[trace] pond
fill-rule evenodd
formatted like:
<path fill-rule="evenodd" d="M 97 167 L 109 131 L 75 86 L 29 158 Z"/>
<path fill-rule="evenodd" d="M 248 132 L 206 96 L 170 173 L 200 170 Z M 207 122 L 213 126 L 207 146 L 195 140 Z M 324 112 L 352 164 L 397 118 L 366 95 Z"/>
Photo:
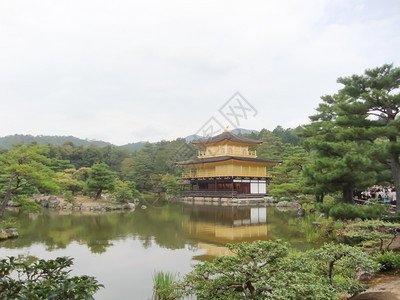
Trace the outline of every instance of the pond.
<path fill-rule="evenodd" d="M 169 204 L 161 207 L 150 207 L 144 210 L 139 208 L 134 211 L 117 213 L 88 213 L 57 211 L 44 209 L 41 214 L 18 214 L 14 212 L 6 212 L 18 217 L 20 223 L 19 238 L 0 242 L 1 257 L 23 254 L 48 259 L 60 256 L 69 256 L 74 258 L 73 275 L 94 275 L 105 287 L 95 294 L 95 299 L 152 299 L 152 277 L 155 271 L 167 271 L 183 275 L 191 270 L 191 266 L 201 261 L 213 259 L 217 255 L 223 255 L 229 253 L 224 244 L 247 241 L 279 239 L 290 242 L 292 246 L 298 249 L 307 249 L 320 245 L 307 242 L 296 212 L 282 212 L 273 207 L 213 206 L 203 206 L 183 204 Z"/>

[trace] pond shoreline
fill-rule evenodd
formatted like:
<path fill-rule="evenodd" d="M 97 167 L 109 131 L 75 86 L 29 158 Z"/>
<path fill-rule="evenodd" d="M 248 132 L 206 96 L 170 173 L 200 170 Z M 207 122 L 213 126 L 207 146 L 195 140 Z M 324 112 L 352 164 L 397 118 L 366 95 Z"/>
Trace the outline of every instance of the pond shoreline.
<path fill-rule="evenodd" d="M 380 273 L 375 276 L 370 280 L 366 282 L 370 287 L 366 291 L 355 296 L 348 299 L 355 300 L 393 300 L 400 299 L 400 274 L 396 273 Z"/>

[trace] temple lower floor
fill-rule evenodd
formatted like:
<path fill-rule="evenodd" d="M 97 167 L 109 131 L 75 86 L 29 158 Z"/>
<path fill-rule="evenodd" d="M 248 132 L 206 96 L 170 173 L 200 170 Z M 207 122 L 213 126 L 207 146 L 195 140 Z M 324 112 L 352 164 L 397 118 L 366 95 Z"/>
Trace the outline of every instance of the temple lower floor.
<path fill-rule="evenodd" d="M 190 189 L 188 190 L 200 195 L 202 194 L 226 195 L 230 193 L 238 194 L 259 195 L 267 195 L 267 178 L 263 177 L 207 177 L 205 178 L 193 178 L 189 179 L 188 185 Z"/>

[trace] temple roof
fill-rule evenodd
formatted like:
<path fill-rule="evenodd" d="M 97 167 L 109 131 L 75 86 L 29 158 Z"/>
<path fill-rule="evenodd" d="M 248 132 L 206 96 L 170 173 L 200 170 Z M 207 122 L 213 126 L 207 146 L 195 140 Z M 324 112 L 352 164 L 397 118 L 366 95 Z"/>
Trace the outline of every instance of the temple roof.
<path fill-rule="evenodd" d="M 192 141 L 192 144 L 199 145 L 206 145 L 220 142 L 225 140 L 239 143 L 248 144 L 252 144 L 256 145 L 262 143 L 262 141 L 250 139 L 245 137 L 236 135 L 232 133 L 229 131 L 224 131 L 224 132 L 220 134 L 213 137 L 210 137 L 206 139 Z"/>
<path fill-rule="evenodd" d="M 198 158 L 191 160 L 186 161 L 176 162 L 176 165 L 187 165 L 200 164 L 209 163 L 220 162 L 230 160 L 248 161 L 253 162 L 275 163 L 278 164 L 278 163 L 282 163 L 282 161 L 276 160 L 266 160 L 255 158 L 250 157 L 230 156 L 219 156 L 215 157 L 203 158 Z"/>

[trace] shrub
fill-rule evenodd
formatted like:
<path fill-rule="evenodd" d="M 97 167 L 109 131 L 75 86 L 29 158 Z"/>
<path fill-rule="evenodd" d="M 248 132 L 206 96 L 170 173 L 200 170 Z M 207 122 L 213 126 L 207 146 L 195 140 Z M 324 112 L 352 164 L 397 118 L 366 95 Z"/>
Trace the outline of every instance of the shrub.
<path fill-rule="evenodd" d="M 373 204 L 375 205 L 371 205 L 361 206 L 361 210 L 362 210 L 364 215 L 364 219 L 378 219 L 382 218 L 382 216 L 388 212 L 388 207 L 380 204 Z"/>
<path fill-rule="evenodd" d="M 381 219 L 388 222 L 399 223 L 400 223 L 400 212 L 398 212 L 394 214 L 387 214 L 383 216 L 382 217 Z"/>
<path fill-rule="evenodd" d="M 119 189 L 116 194 L 116 200 L 121 203 L 128 203 L 133 201 L 133 194 L 131 190 L 127 189 Z"/>
<path fill-rule="evenodd" d="M 327 202 L 329 203 L 322 202 L 324 203 L 319 202 L 317 203 L 315 203 L 315 209 L 320 212 L 326 214 L 324 215 L 329 215 L 329 212 L 331 208 L 336 204 Z"/>
<path fill-rule="evenodd" d="M 334 205 L 329 211 L 329 216 L 333 217 L 334 219 L 349 220 L 357 218 L 361 218 L 364 216 L 363 215 L 360 209 L 358 209 L 355 205 L 344 203 L 339 203 L 341 204 Z"/>
<path fill-rule="evenodd" d="M 75 198 L 72 193 L 72 191 L 65 191 L 64 194 L 64 200 L 69 203 L 74 203 L 75 199 Z"/>
<path fill-rule="evenodd" d="M 350 220 L 358 218 L 365 219 L 380 219 L 387 211 L 387 207 L 378 204 L 376 205 L 369 205 L 363 206 L 344 203 L 341 203 L 334 205 L 330 208 L 329 212 L 329 216 L 330 216 L 336 219 L 343 219 Z"/>
<path fill-rule="evenodd" d="M 381 266 L 381 271 L 393 271 L 400 270 L 400 253 L 395 253 L 392 251 L 386 251 L 386 252 L 375 255 L 374 258 Z"/>
<path fill-rule="evenodd" d="M 104 285 L 98 283 L 94 277 L 84 275 L 82 276 L 69 276 L 70 271 L 64 270 L 72 267 L 72 258 L 64 257 L 59 257 L 53 260 L 39 260 L 33 263 L 30 258 L 23 258 L 7 257 L 9 258 L 0 260 L 0 299 L 94 299 L 92 295 Z"/>
<path fill-rule="evenodd" d="M 12 199 L 17 203 L 20 204 L 20 209 L 24 211 L 33 212 L 31 213 L 38 212 L 41 210 L 41 206 L 27 196 L 25 195 L 19 195 Z"/>
<path fill-rule="evenodd" d="M 364 247 L 371 247 L 376 248 L 381 252 L 387 251 L 400 232 L 400 224 L 394 223 L 384 222 L 380 220 L 365 220 L 357 223 L 353 223 L 347 226 L 347 231 L 342 235 L 354 243 L 358 243 Z"/>
<path fill-rule="evenodd" d="M 376 262 L 360 249 L 341 244 L 326 244 L 318 250 L 314 250 L 303 253 L 289 253 L 287 244 L 276 241 L 257 241 L 250 244 L 244 243 L 227 245 L 234 255 L 230 256 L 219 256 L 212 262 L 206 262 L 194 266 L 194 270 L 185 276 L 185 280 L 181 285 L 186 291 L 186 295 L 200 299 L 310 299 L 338 299 L 338 293 L 348 293 L 355 294 L 365 290 L 367 286 L 361 284 L 353 278 L 357 269 L 372 271 L 376 269 Z"/>
<path fill-rule="evenodd" d="M 21 226 L 17 218 L 12 217 L 8 217 L 3 219 L 0 222 L 0 228 L 6 229 L 9 228 L 13 228 Z"/>
<path fill-rule="evenodd" d="M 329 215 L 329 212 L 332 207 L 338 203 L 336 199 L 333 197 L 328 195 L 324 197 L 324 202 L 321 202 L 315 203 L 315 209 L 323 213 L 325 213 L 325 215 Z"/>

